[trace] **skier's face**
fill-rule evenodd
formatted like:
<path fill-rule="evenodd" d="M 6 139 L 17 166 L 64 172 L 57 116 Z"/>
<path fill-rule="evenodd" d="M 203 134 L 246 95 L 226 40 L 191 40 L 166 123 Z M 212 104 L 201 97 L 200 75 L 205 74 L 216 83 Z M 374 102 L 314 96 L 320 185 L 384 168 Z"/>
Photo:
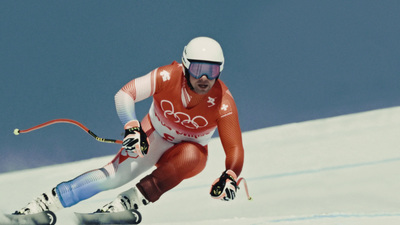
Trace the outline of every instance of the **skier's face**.
<path fill-rule="evenodd" d="M 206 75 L 204 75 L 198 79 L 195 78 L 191 76 L 189 76 L 190 78 L 190 82 L 192 86 L 194 91 L 198 94 L 207 94 L 211 89 L 215 83 L 216 79 L 210 80 L 208 79 Z"/>

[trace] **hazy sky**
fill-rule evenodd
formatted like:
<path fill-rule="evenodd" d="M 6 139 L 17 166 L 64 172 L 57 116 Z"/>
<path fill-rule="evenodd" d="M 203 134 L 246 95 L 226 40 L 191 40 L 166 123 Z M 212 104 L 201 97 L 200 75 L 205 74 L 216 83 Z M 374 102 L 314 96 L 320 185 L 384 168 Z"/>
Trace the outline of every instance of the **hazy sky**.
<path fill-rule="evenodd" d="M 101 1 L 40 1 L 2 1 L 0 9 L 0 63 L 1 84 L 0 172 L 83 159 L 117 153 L 118 145 L 99 143 L 73 125 L 55 125 L 31 133 L 14 136 L 12 132 L 15 128 L 24 129 L 55 118 L 68 118 L 80 121 L 101 137 L 120 139 L 123 128 L 115 111 L 114 94 L 127 82 L 150 71 L 154 68 L 180 60 L 184 45 L 195 36 L 209 36 L 219 41 L 224 50 L 226 62 L 221 78 L 229 87 L 237 103 L 242 130 L 246 131 L 277 125 L 400 105 L 400 24 L 400 2 L 383 0 L 287 1 L 270 0 L 250 1 L 204 1 Z M 146 100 L 137 104 L 137 116 L 142 117 L 147 113 L 151 100 Z"/>

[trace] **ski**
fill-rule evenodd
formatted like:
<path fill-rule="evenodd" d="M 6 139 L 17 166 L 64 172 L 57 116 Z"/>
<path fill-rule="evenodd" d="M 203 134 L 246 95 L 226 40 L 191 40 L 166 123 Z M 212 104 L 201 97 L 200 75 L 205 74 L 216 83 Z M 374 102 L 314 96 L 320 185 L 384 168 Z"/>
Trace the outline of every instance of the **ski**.
<path fill-rule="evenodd" d="M 56 215 L 51 211 L 43 211 L 45 212 L 40 212 L 38 213 L 25 215 L 23 214 L 4 214 L 8 219 L 9 220 L 6 224 L 23 224 L 44 225 L 55 225 L 56 221 Z M 1 221 L 0 224 L 4 224 Z"/>
<path fill-rule="evenodd" d="M 75 212 L 75 214 L 78 219 L 78 224 L 138 224 L 141 222 L 142 218 L 141 214 L 136 210 L 132 209 L 131 210 L 121 211 L 123 212 L 107 213 L 98 212 L 90 213 L 79 213 Z"/>

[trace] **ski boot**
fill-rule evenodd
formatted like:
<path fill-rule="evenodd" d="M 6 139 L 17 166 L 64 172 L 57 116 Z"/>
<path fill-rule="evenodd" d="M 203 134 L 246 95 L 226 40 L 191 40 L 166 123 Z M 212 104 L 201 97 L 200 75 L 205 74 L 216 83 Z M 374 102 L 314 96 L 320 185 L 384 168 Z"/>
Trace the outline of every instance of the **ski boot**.
<path fill-rule="evenodd" d="M 119 212 L 127 210 L 135 209 L 136 210 L 141 206 L 143 206 L 149 204 L 149 202 L 143 195 L 136 187 L 135 187 L 119 194 L 117 198 L 113 201 L 105 205 L 100 209 L 99 209 L 95 212 Z"/>
<path fill-rule="evenodd" d="M 26 215 L 38 213 L 45 211 L 53 211 L 53 212 L 58 210 L 64 208 L 61 203 L 56 193 L 55 189 L 54 187 L 50 193 L 44 193 L 39 196 L 35 199 L 28 203 L 27 206 L 21 209 L 14 212 L 13 214 L 16 215 Z"/>

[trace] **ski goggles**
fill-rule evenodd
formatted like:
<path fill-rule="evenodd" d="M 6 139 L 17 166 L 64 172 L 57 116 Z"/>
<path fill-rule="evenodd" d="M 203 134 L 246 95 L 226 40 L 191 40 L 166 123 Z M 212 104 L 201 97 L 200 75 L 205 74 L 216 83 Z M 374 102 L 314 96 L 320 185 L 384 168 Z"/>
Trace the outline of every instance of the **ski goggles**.
<path fill-rule="evenodd" d="M 217 78 L 220 74 L 220 65 L 219 63 L 215 63 L 199 61 L 191 61 L 188 70 L 189 74 L 196 79 L 198 79 L 205 75 L 209 80 L 213 80 Z"/>

